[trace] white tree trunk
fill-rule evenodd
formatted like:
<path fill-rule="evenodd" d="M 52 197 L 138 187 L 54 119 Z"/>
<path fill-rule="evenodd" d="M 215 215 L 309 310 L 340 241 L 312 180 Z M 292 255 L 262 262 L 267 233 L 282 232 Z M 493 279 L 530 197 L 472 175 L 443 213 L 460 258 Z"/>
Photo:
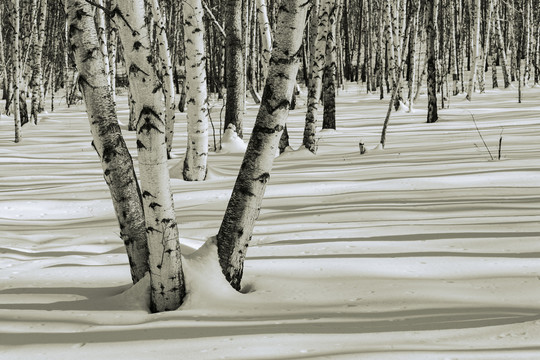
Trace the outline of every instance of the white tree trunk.
<path fill-rule="evenodd" d="M 208 142 L 208 119 L 206 73 L 206 59 L 204 39 L 204 27 L 203 18 L 204 12 L 201 0 L 186 0 L 183 7 L 185 50 L 187 107 L 188 135 L 187 148 L 184 161 L 183 176 L 186 181 L 200 181 L 205 180 L 207 172 Z"/>
<path fill-rule="evenodd" d="M 161 78 L 163 82 L 163 91 L 165 99 L 166 113 L 166 132 L 167 154 L 170 155 L 172 148 L 172 144 L 174 133 L 175 111 L 175 92 L 174 85 L 173 70 L 166 31 L 166 20 L 165 13 L 160 9 L 159 0 L 152 0 L 152 12 L 155 26 L 156 26 L 156 40 L 158 43 L 158 48 L 160 60 L 159 62 L 161 66 L 160 71 Z"/>
<path fill-rule="evenodd" d="M 118 1 L 116 6 L 123 19 L 115 18 L 124 50 L 124 55 L 130 83 L 133 85 L 131 97 L 136 122 L 137 144 L 143 202 L 150 255 L 149 260 L 151 280 L 151 311 L 158 312 L 177 309 L 181 305 L 185 292 L 185 287 L 182 268 L 177 223 L 170 188 L 165 135 L 165 105 L 160 83 L 154 68 L 148 29 L 145 20 L 144 0 Z"/>
<path fill-rule="evenodd" d="M 315 46 L 313 48 L 315 52 L 310 55 L 312 72 L 308 92 L 307 107 L 303 137 L 303 146 L 315 154 L 317 152 L 316 133 L 316 127 L 319 102 L 321 96 L 323 71 L 325 64 L 327 34 L 328 35 L 329 6 L 332 0 L 321 0 L 320 7 L 318 13 L 318 23 Z"/>
<path fill-rule="evenodd" d="M 76 65 L 80 71 L 80 84 L 85 102 L 93 140 L 92 144 L 100 158 L 105 180 L 109 187 L 115 211 L 120 227 L 120 235 L 125 245 L 130 265 L 133 282 L 135 283 L 144 277 L 148 270 L 148 248 L 145 223 L 140 192 L 130 154 L 122 136 L 118 122 L 113 99 L 107 79 L 103 58 L 99 45 L 92 8 L 85 0 L 67 0 L 66 5 L 67 23 L 70 29 L 69 34 L 69 44 L 74 53 L 74 57 Z"/>
<path fill-rule="evenodd" d="M 19 35 L 20 24 L 19 5 L 19 0 L 13 0 L 13 12 L 12 16 L 13 26 L 13 34 L 14 38 L 13 45 L 13 69 L 14 67 L 13 75 L 13 84 L 14 82 L 13 93 L 14 98 L 13 105 L 13 110 L 15 129 L 15 136 L 14 141 L 17 143 L 21 141 L 22 137 L 20 113 L 20 100 L 19 96 L 20 72 L 20 58 Z"/>
<path fill-rule="evenodd" d="M 271 29 L 268 17 L 266 1 L 264 0 L 257 0 L 257 8 L 261 37 L 261 55 L 262 75 L 263 73 L 262 80 L 263 84 L 265 83 L 268 73 L 269 60 L 270 60 L 272 48 L 272 40 Z"/>
<path fill-rule="evenodd" d="M 248 244 L 252 234 L 255 220 L 258 215 L 264 193 L 269 177 L 279 140 L 284 127 L 294 89 L 299 63 L 297 54 L 301 47 L 303 31 L 306 15 L 310 3 L 303 0 L 283 1 L 278 15 L 274 46 L 271 58 L 268 78 L 266 83 L 262 101 L 240 171 L 235 184 L 224 218 L 217 236 L 218 251 L 221 267 L 226 278 L 234 288 L 240 289 L 244 261 Z"/>
<path fill-rule="evenodd" d="M 38 124 L 38 114 L 44 111 L 44 92 L 43 83 L 42 60 L 43 49 L 45 38 L 45 33 L 47 13 L 47 0 L 41 0 L 38 12 L 36 9 L 36 24 L 38 24 L 37 32 L 34 36 L 32 45 L 33 49 L 32 80 L 31 118 L 33 119 L 34 124 Z"/>
<path fill-rule="evenodd" d="M 473 58 L 471 64 L 469 75 L 468 84 L 467 94 L 466 98 L 470 101 L 472 100 L 472 94 L 474 91 L 474 86 L 477 77 L 478 65 L 480 61 L 480 50 L 479 52 L 480 44 L 480 10 L 481 0 L 474 0 L 471 4 L 470 18 L 474 20 L 474 25 L 472 33 L 472 48 L 471 55 Z M 474 3 L 474 7 L 472 6 Z"/>
<path fill-rule="evenodd" d="M 108 53 L 108 46 L 106 26 L 105 17 L 105 13 L 102 9 L 104 5 L 104 0 L 98 0 L 99 7 L 96 7 L 96 20 L 97 30 L 100 48 L 104 61 L 104 67 L 106 74 L 110 74 L 110 69 Z M 110 86 L 110 79 L 107 75 L 107 81 Z"/>

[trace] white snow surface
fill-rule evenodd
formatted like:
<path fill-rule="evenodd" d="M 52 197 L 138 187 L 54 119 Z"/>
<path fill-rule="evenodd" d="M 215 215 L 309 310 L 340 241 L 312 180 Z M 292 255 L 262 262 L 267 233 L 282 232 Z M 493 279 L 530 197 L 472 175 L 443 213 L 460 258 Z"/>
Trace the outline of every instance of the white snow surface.
<path fill-rule="evenodd" d="M 148 278 L 132 287 L 128 265 L 110 197 L 97 156 L 92 148 L 88 120 L 82 104 L 69 108 L 59 104 L 35 126 L 23 126 L 23 142 L 14 145 L 12 117 L 0 117 L 0 359 L 9 359 L 381 359 L 385 360 L 540 359 L 540 88 L 524 89 L 524 101 L 519 105 L 514 91 L 493 90 L 475 95 L 471 103 L 452 96 L 449 109 L 439 110 L 439 122 L 426 125 L 426 100 L 423 94 L 412 113 L 401 110 L 392 114 L 385 149 L 377 145 L 388 103 L 350 83 L 337 96 L 337 130 L 320 132 L 316 157 L 307 150 L 289 151 L 276 158 L 245 265 L 242 294 L 232 290 L 221 275 L 214 241 L 243 156 L 232 151 L 210 153 L 208 181 L 184 182 L 179 170 L 172 172 L 171 183 L 180 230 L 188 295 L 184 304 L 178 311 L 156 314 L 148 313 Z M 181 166 L 186 140 L 185 114 L 178 114 L 171 170 Z M 289 115 L 288 128 L 294 149 L 301 145 L 305 107 L 301 105 Z M 247 142 L 258 106 L 248 103 L 245 132 Z M 120 120 L 127 124 L 127 99 L 118 97 Z M 123 130 L 136 164 L 134 133 Z M 492 160 L 476 130 L 471 113 L 493 156 Z M 358 142 L 364 142 L 369 152 L 360 156 Z M 503 138 L 501 159 L 497 161 L 500 134 Z"/>

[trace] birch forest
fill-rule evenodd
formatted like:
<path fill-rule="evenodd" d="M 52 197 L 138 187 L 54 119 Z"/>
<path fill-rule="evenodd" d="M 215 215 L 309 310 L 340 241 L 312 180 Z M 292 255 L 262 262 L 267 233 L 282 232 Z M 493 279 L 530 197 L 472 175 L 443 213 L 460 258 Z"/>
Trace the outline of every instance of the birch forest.
<path fill-rule="evenodd" d="M 8 358 L 74 359 L 76 347 L 86 359 L 113 356 L 119 359 L 176 358 L 182 354 L 188 359 L 540 359 L 538 302 L 540 287 L 538 193 L 540 181 L 540 0 L 0 0 L 0 284 L 0 355 L 5 349 Z"/>

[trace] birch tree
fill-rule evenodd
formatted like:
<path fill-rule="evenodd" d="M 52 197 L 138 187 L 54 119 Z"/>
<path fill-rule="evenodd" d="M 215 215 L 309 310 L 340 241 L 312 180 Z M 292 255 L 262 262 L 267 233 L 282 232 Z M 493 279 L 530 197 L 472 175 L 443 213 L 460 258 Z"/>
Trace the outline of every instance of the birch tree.
<path fill-rule="evenodd" d="M 36 17 L 37 31 L 33 38 L 33 60 L 31 84 L 32 89 L 31 112 L 31 118 L 36 125 L 38 122 L 38 114 L 44 111 L 44 99 L 43 76 L 42 65 L 43 51 L 43 47 L 45 39 L 45 34 L 47 14 L 47 0 L 41 0 L 39 8 L 39 13 L 36 13 Z"/>
<path fill-rule="evenodd" d="M 148 252 L 146 230 L 140 192 L 130 154 L 122 136 L 118 122 L 113 99 L 108 82 L 102 53 L 100 49 L 91 6 L 84 0 L 67 0 L 66 5 L 67 23 L 69 30 L 69 44 L 74 53 L 75 63 L 80 72 L 79 81 L 85 102 L 93 140 L 92 144 L 99 156 L 105 179 L 110 191 L 115 211 L 120 227 L 120 235 L 125 245 L 130 265 L 132 277 L 134 284 L 144 277 L 148 270 Z"/>
<path fill-rule="evenodd" d="M 322 92 L 323 100 L 323 129 L 336 129 L 336 121 L 335 116 L 336 110 L 335 106 L 336 88 L 337 58 L 337 22 L 339 9 L 341 0 L 331 0 L 328 10 L 329 17 L 328 24 L 328 30 L 326 42 L 325 57 L 325 64 L 323 72 L 323 88 Z"/>
<path fill-rule="evenodd" d="M 479 0 L 475 0 L 471 2 L 470 14 L 470 18 L 474 23 L 472 36 L 471 63 L 471 67 L 469 72 L 467 94 L 466 99 L 470 101 L 472 100 L 472 94 L 474 90 L 474 85 L 476 81 L 478 68 L 478 64 L 480 61 L 480 25 L 481 13 L 480 15 L 481 7 L 480 9 L 481 1 Z"/>
<path fill-rule="evenodd" d="M 315 51 L 310 55 L 312 72 L 308 90 L 307 109 L 306 113 L 305 124 L 303 135 L 303 146 L 310 151 L 315 154 L 317 150 L 316 137 L 315 139 L 318 107 L 321 95 L 323 71 L 325 62 L 326 45 L 328 30 L 329 7 L 332 0 L 322 0 L 317 14 L 318 20 L 318 26 L 316 29 L 316 43 L 312 50 Z"/>
<path fill-rule="evenodd" d="M 181 304 L 185 295 L 185 288 L 178 237 L 178 230 L 170 188 L 165 135 L 165 105 L 161 88 L 153 63 L 148 28 L 145 22 L 145 11 L 144 0 L 118 1 L 112 11 L 119 30 L 119 34 L 124 50 L 124 56 L 130 84 L 133 84 L 132 101 L 136 123 L 137 145 L 144 212 L 149 246 L 149 260 L 151 291 L 151 311 L 158 312 L 177 309 Z"/>
<path fill-rule="evenodd" d="M 262 83 L 265 84 L 268 73 L 268 68 L 272 50 L 272 42 L 271 29 L 268 17 L 268 13 L 267 9 L 266 0 L 257 0 L 257 8 L 258 20 L 260 28 L 261 38 L 261 55 L 262 77 Z"/>
<path fill-rule="evenodd" d="M 438 118 L 437 109 L 437 80 L 436 57 L 436 29 L 435 27 L 437 23 L 437 6 L 438 0 L 425 0 L 427 5 L 425 8 L 426 12 L 427 44 L 427 78 L 428 100 L 428 105 L 427 122 L 432 123 L 436 122 Z"/>
<path fill-rule="evenodd" d="M 204 28 L 203 17 L 204 11 L 201 0 L 186 0 L 183 6 L 185 49 L 186 81 L 188 134 L 187 149 L 184 161 L 183 176 L 186 181 L 201 181 L 205 179 L 207 172 L 208 142 L 208 120 L 206 74 L 206 58 L 204 40 Z"/>
<path fill-rule="evenodd" d="M 20 111 L 20 99 L 19 95 L 20 73 L 20 58 L 19 35 L 20 23 L 19 4 L 19 0 L 13 0 L 12 16 L 11 16 L 13 23 L 13 50 L 12 54 L 13 72 L 13 92 L 14 96 L 13 107 L 13 111 L 15 130 L 15 137 L 14 141 L 17 143 L 21 141 L 22 137 Z"/>
<path fill-rule="evenodd" d="M 174 84 L 173 71 L 166 30 L 166 19 L 164 11 L 162 11 L 159 4 L 159 0 L 151 0 L 152 6 L 152 12 L 155 29 L 157 46 L 159 55 L 159 74 L 163 84 L 162 90 L 164 95 L 166 111 L 165 114 L 165 118 L 167 153 L 169 158 L 172 150 L 172 145 L 174 134 L 175 110 L 175 93 Z M 189 5 L 185 2 L 184 7 Z"/>
<path fill-rule="evenodd" d="M 258 216 L 266 185 L 270 177 L 270 173 L 280 137 L 284 127 L 294 89 L 299 63 L 298 54 L 301 48 L 303 29 L 307 11 L 311 3 L 304 0 L 283 1 L 280 7 L 277 20 L 274 47 L 271 55 L 269 73 L 263 94 L 262 101 L 240 170 L 217 237 L 218 252 L 220 264 L 225 277 L 235 289 L 239 290 L 241 286 L 241 281 L 246 253 L 253 230 L 255 220 Z"/>
<path fill-rule="evenodd" d="M 243 120 L 244 114 L 243 110 L 245 101 L 244 60 L 242 49 L 243 45 L 242 28 L 242 1 L 236 0 L 226 0 L 226 17 L 225 21 L 226 43 L 226 58 L 227 92 L 224 129 L 228 128 L 229 124 L 233 124 L 239 137 L 243 138 Z"/>

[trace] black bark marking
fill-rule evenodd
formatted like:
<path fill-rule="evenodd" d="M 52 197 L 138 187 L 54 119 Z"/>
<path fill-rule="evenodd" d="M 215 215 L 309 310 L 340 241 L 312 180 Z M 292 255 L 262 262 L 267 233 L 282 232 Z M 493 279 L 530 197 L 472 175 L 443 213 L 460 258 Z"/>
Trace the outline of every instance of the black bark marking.
<path fill-rule="evenodd" d="M 258 124 L 256 124 L 253 129 L 252 133 L 254 134 L 259 133 L 270 134 L 274 134 L 274 133 L 283 131 L 284 127 L 283 125 L 276 125 L 274 128 L 262 126 Z"/>
<path fill-rule="evenodd" d="M 149 192 L 145 190 L 142 195 L 142 197 L 146 199 L 147 197 L 151 197 L 155 198 L 155 196 L 154 196 Z"/>
<path fill-rule="evenodd" d="M 129 72 L 131 73 L 135 73 L 136 74 L 140 72 L 146 75 L 147 76 L 149 76 L 149 74 L 144 71 L 137 65 L 132 63 L 129 68 Z"/>
<path fill-rule="evenodd" d="M 156 232 L 158 233 L 162 233 L 162 232 L 152 227 L 147 227 L 146 232 L 148 233 L 152 233 Z"/>
<path fill-rule="evenodd" d="M 270 175 L 268 172 L 265 172 L 255 179 L 253 179 L 262 183 L 265 184 L 269 181 Z"/>
<path fill-rule="evenodd" d="M 162 207 L 159 203 L 153 202 L 152 201 L 149 205 L 150 208 L 152 208 L 152 210 L 155 210 L 156 207 Z"/>
<path fill-rule="evenodd" d="M 137 149 L 146 149 L 146 146 L 139 140 L 137 140 L 136 143 Z"/>

